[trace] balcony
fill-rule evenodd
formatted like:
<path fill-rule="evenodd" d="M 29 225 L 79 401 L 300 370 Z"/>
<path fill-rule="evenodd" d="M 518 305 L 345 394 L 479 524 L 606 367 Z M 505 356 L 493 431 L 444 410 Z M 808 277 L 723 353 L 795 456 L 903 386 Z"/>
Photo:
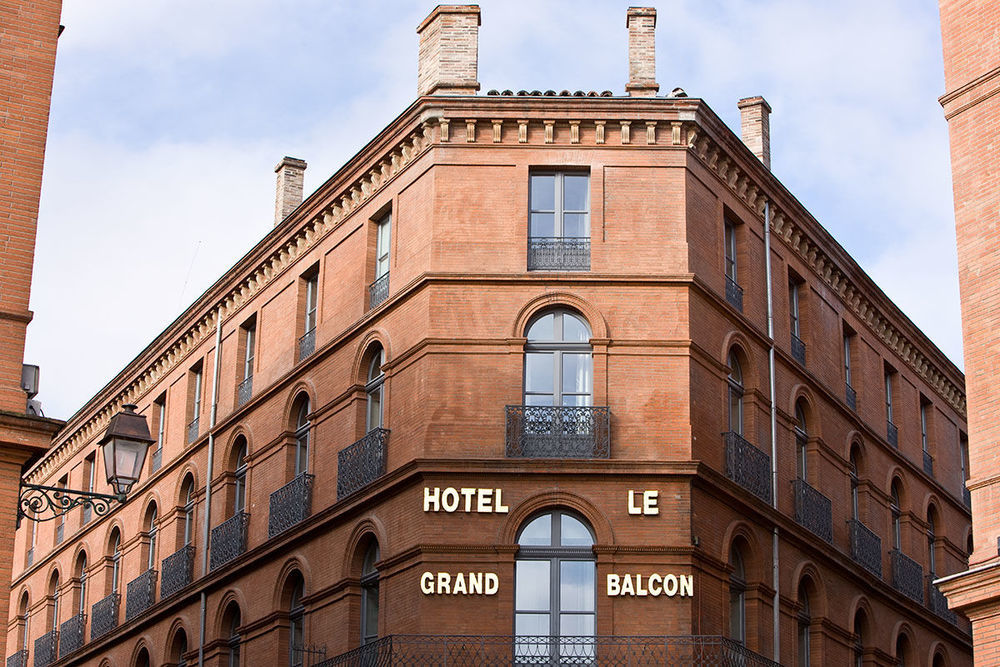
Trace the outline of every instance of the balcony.
<path fill-rule="evenodd" d="M 46 667 L 55 662 L 58 658 L 58 640 L 59 634 L 57 630 L 52 630 L 34 641 L 34 667 Z"/>
<path fill-rule="evenodd" d="M 85 640 L 86 614 L 80 613 L 60 625 L 59 636 L 59 658 L 61 659 L 73 652 L 83 647 Z"/>
<path fill-rule="evenodd" d="M 118 609 L 120 601 L 120 595 L 114 593 L 99 601 L 92 606 L 91 619 L 91 641 L 94 641 L 106 635 L 118 627 Z"/>
<path fill-rule="evenodd" d="M 389 292 L 389 272 L 386 272 L 385 274 L 377 278 L 374 282 L 369 285 L 369 309 L 373 309 L 377 307 L 387 299 Z"/>
<path fill-rule="evenodd" d="M 609 407 L 541 406 L 507 405 L 506 410 L 506 456 L 512 458 L 610 458 L 610 412 Z"/>
<path fill-rule="evenodd" d="M 298 339 L 298 361 L 301 361 L 312 355 L 315 350 L 315 327 L 307 332 Z"/>
<path fill-rule="evenodd" d="M 195 548 L 192 544 L 183 547 L 178 551 L 164 559 L 161 564 L 162 576 L 160 580 L 160 598 L 165 600 L 191 583 L 193 579 L 193 567 L 195 556 Z"/>
<path fill-rule="evenodd" d="M 363 488 L 385 474 L 386 468 L 387 444 L 390 431 L 385 429 L 377 428 L 372 430 L 361 439 L 338 453 L 337 494 L 337 499 L 341 500 Z"/>
<path fill-rule="evenodd" d="M 726 465 L 726 476 L 765 502 L 770 503 L 772 499 L 771 472 L 771 463 L 769 455 L 751 444 L 738 434 L 730 431 L 723 434 L 725 443 Z"/>
<path fill-rule="evenodd" d="M 247 534 L 250 515 L 245 512 L 239 512 L 215 528 L 211 532 L 210 570 L 214 570 L 241 555 L 246 551 Z"/>
<path fill-rule="evenodd" d="M 732 307 L 741 312 L 743 311 L 743 289 L 733 279 L 726 275 L 726 299 Z"/>
<path fill-rule="evenodd" d="M 806 363 L 806 344 L 798 336 L 793 333 L 791 336 L 791 352 L 793 357 L 799 364 L 804 366 Z"/>
<path fill-rule="evenodd" d="M 933 457 L 926 451 L 923 451 L 923 469 L 926 474 L 930 476 L 934 475 L 933 461 L 934 461 Z"/>
<path fill-rule="evenodd" d="M 157 570 L 149 569 L 127 584 L 126 601 L 126 609 L 125 616 L 127 621 L 138 616 L 154 605 L 157 577 Z"/>
<path fill-rule="evenodd" d="M 574 237 L 531 237 L 528 241 L 528 270 L 590 271 L 590 239 Z"/>
<path fill-rule="evenodd" d="M 881 578 L 881 538 L 858 520 L 852 519 L 848 521 L 851 545 L 851 557 L 876 577 Z"/>
<path fill-rule="evenodd" d="M 833 540 L 832 521 L 832 505 L 829 499 L 802 479 L 794 479 L 793 485 L 795 504 L 795 518 L 798 523 L 831 544 Z"/>
<path fill-rule="evenodd" d="M 188 438 L 188 444 L 193 443 L 198 437 L 200 430 L 200 417 L 196 417 L 189 423 L 187 432 Z"/>
<path fill-rule="evenodd" d="M 20 650 L 8 657 L 6 661 L 6 667 L 29 667 L 29 654 L 27 650 Z"/>
<path fill-rule="evenodd" d="M 734 640 L 717 636 L 477 636 L 390 635 L 318 664 L 317 667 L 370 667 L 376 665 L 403 667 L 446 664 L 450 667 L 508 667 L 512 665 L 599 665 L 603 667 L 657 665 L 690 665 L 698 667 L 732 666 L 749 667 L 779 667 L 777 663 L 748 649 Z"/>
<path fill-rule="evenodd" d="M 892 587 L 918 602 L 923 603 L 923 578 L 922 567 L 915 561 L 896 549 L 890 551 L 892 568 Z"/>
<path fill-rule="evenodd" d="M 892 447 L 898 448 L 898 430 L 895 424 L 891 421 L 887 421 L 887 440 Z"/>
<path fill-rule="evenodd" d="M 949 609 L 946 597 L 940 591 L 937 586 L 932 583 L 937 576 L 932 574 L 927 576 L 928 607 L 933 612 L 943 619 L 952 624 L 957 626 L 957 615 Z"/>
<path fill-rule="evenodd" d="M 853 411 L 857 412 L 857 395 L 855 389 L 849 384 L 845 384 L 845 399 L 847 404 Z"/>
<path fill-rule="evenodd" d="M 290 482 L 274 492 L 270 495 L 268 533 L 270 539 L 307 518 L 311 512 L 311 493 L 314 479 L 313 475 L 303 473 L 297 476 Z"/>
<path fill-rule="evenodd" d="M 237 407 L 241 407 L 251 400 L 253 389 L 253 376 L 248 376 L 239 383 L 237 395 Z"/>

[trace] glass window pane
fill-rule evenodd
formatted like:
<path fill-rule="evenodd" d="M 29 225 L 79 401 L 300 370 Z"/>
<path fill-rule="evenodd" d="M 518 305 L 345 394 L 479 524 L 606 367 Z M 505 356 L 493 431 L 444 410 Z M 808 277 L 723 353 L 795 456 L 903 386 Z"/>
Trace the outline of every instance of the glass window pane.
<path fill-rule="evenodd" d="M 563 353 L 562 358 L 562 381 L 561 388 L 563 393 L 577 393 L 590 394 L 592 381 L 591 357 L 589 353 Z"/>
<path fill-rule="evenodd" d="M 592 546 L 593 539 L 587 527 L 581 522 L 575 518 L 564 514 L 560 517 L 561 546 Z"/>
<path fill-rule="evenodd" d="M 550 634 L 549 623 L 550 616 L 547 614 L 531 614 L 517 613 L 515 620 L 515 631 L 517 636 L 546 636 Z M 538 650 L 536 646 L 524 644 L 522 655 L 534 655 L 533 651 Z M 541 648 L 543 655 L 547 650 L 547 645 Z"/>
<path fill-rule="evenodd" d="M 560 566 L 560 611 L 594 611 L 595 599 L 595 564 L 591 561 L 561 561 Z"/>
<path fill-rule="evenodd" d="M 365 589 L 365 616 L 364 620 L 365 628 L 365 635 L 370 636 L 377 635 L 379 603 L 378 597 L 378 587 L 374 586 Z"/>
<path fill-rule="evenodd" d="M 523 546 L 547 546 L 551 545 L 551 515 L 546 514 L 538 517 L 525 526 L 520 535 L 518 543 Z"/>
<path fill-rule="evenodd" d="M 590 394 L 563 394 L 561 397 L 561 401 L 560 405 L 570 407 L 587 407 L 591 405 L 591 398 Z M 581 432 L 586 433 L 590 432 L 589 427 L 590 419 L 586 420 L 587 428 Z M 563 415 L 563 421 L 565 422 L 573 417 Z"/>
<path fill-rule="evenodd" d="M 554 196 L 555 188 L 555 175 L 533 175 L 531 178 L 531 211 L 555 211 L 555 200 Z"/>
<path fill-rule="evenodd" d="M 587 215 L 582 213 L 567 213 L 563 215 L 563 227 L 560 236 L 574 238 L 589 238 L 589 232 L 587 222 Z"/>
<path fill-rule="evenodd" d="M 550 238 L 555 236 L 555 217 L 553 213 L 532 213 L 531 217 L 529 235 L 531 237 L 539 237 Z"/>
<path fill-rule="evenodd" d="M 589 328 L 583 320 L 571 314 L 565 313 L 562 317 L 563 333 L 562 340 L 569 342 L 589 342 L 591 336 Z"/>
<path fill-rule="evenodd" d="M 516 564 L 516 580 L 515 605 L 517 610 L 536 611 L 542 611 L 550 609 L 550 561 L 541 561 L 519 560 Z"/>
<path fill-rule="evenodd" d="M 526 394 L 524 398 L 526 406 L 552 406 L 554 397 L 550 392 L 546 394 Z"/>
<path fill-rule="evenodd" d="M 583 174 L 565 174 L 563 181 L 563 194 L 564 210 L 569 211 L 585 211 L 589 210 L 587 199 L 589 175 Z"/>
<path fill-rule="evenodd" d="M 530 392 L 537 392 L 552 393 L 554 385 L 554 361 L 552 353 L 526 353 L 525 358 L 525 391 Z"/>
<path fill-rule="evenodd" d="M 594 615 L 590 614 L 560 614 L 560 636 L 594 636 Z M 568 645 L 567 650 L 572 650 Z M 580 650 L 578 646 L 577 650 Z"/>

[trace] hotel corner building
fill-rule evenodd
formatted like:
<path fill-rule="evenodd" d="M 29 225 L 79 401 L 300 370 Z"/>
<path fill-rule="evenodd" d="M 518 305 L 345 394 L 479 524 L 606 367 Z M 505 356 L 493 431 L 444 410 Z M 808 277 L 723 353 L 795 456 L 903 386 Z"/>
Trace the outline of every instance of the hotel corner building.
<path fill-rule="evenodd" d="M 25 481 L 102 491 L 97 438 L 123 404 L 137 404 L 155 439 L 143 476 L 123 506 L 102 517 L 77 509 L 58 521 L 22 523 L 16 534 L 6 665 L 401 665 L 617 664 L 971 665 L 969 622 L 949 611 L 933 580 L 966 569 L 970 532 L 966 479 L 964 378 L 769 171 L 769 106 L 761 97 L 741 100 L 742 141 L 701 100 L 677 91 L 661 96 L 654 69 L 654 9 L 628 10 L 629 76 L 624 93 L 478 91 L 478 6 L 441 6 L 420 25 L 418 99 L 303 202 L 301 160 L 286 158 L 277 165 L 276 227 L 65 425 Z"/>

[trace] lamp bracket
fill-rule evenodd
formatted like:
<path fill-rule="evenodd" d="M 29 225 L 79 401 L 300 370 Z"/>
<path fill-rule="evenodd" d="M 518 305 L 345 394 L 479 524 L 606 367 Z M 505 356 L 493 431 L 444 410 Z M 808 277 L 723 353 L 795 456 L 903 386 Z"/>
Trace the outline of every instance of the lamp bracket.
<path fill-rule="evenodd" d="M 96 516 L 103 516 L 113 509 L 114 503 L 123 503 L 127 497 L 123 494 L 105 494 L 32 484 L 22 483 L 20 487 L 17 511 L 17 521 L 19 526 L 22 518 L 39 522 L 52 520 L 64 515 L 77 506 L 90 507 Z"/>

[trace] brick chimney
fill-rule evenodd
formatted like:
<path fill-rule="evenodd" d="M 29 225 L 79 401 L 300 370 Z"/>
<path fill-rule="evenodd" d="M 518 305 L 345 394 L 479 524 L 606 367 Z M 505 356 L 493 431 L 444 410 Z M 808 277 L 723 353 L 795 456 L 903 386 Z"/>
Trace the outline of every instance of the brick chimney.
<path fill-rule="evenodd" d="M 651 7 L 629 7 L 627 11 L 627 26 L 629 34 L 628 54 L 629 58 L 629 80 L 626 86 L 626 91 L 631 97 L 654 97 L 658 91 L 659 87 L 655 80 L 655 37 L 656 9 Z"/>
<path fill-rule="evenodd" d="M 420 37 L 418 71 L 418 95 L 475 95 L 480 88 L 478 80 L 478 29 L 481 23 L 480 8 L 476 5 L 438 5 L 416 30 Z"/>
<path fill-rule="evenodd" d="M 303 200 L 303 190 L 304 172 L 308 164 L 303 160 L 286 156 L 279 162 L 275 168 L 277 175 L 275 199 L 275 226 L 279 225 Z"/>
<path fill-rule="evenodd" d="M 741 115 L 741 136 L 744 143 L 761 161 L 767 169 L 771 169 L 769 129 L 769 116 L 771 112 L 771 108 L 764 98 L 760 96 L 741 99 L 738 103 Z"/>

